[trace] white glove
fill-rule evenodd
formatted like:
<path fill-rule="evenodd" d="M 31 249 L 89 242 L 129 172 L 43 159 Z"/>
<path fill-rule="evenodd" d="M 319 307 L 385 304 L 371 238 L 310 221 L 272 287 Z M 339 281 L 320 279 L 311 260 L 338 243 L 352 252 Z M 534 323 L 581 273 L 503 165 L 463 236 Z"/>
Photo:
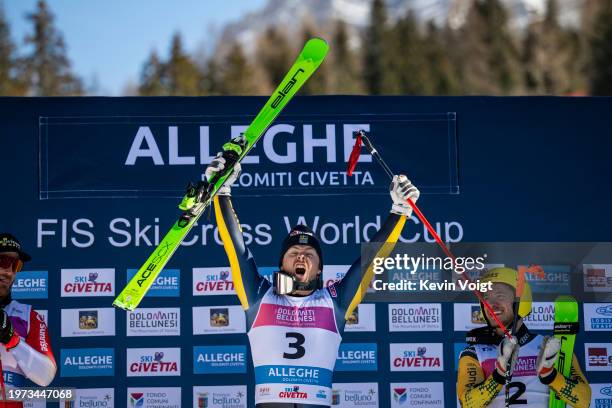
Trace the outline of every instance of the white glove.
<path fill-rule="evenodd" d="M 536 370 L 539 378 L 544 378 L 554 371 L 554 366 L 560 351 L 561 343 L 559 339 L 554 337 L 545 336 L 542 341 L 536 363 Z"/>
<path fill-rule="evenodd" d="M 511 372 L 514 371 L 514 367 L 517 359 L 520 347 L 517 338 L 514 336 L 509 337 L 511 338 L 506 337 L 501 341 L 499 345 L 496 366 L 497 373 L 505 377 L 507 368 L 511 366 Z"/>
<path fill-rule="evenodd" d="M 413 202 L 417 201 L 420 195 L 419 191 L 405 175 L 395 175 L 390 186 L 390 194 L 393 201 L 391 212 L 396 214 L 403 215 L 410 217 L 412 213 L 412 209 L 406 200 L 410 198 Z"/>
<path fill-rule="evenodd" d="M 205 180 L 209 180 L 213 177 L 218 173 L 223 173 L 225 170 L 226 159 L 223 157 L 221 152 L 217 154 L 217 155 L 205 170 L 204 177 Z M 234 170 L 226 180 L 224 184 L 219 189 L 217 193 L 218 195 L 231 196 L 231 185 L 234 184 L 241 172 L 241 166 L 239 162 L 234 165 Z"/>

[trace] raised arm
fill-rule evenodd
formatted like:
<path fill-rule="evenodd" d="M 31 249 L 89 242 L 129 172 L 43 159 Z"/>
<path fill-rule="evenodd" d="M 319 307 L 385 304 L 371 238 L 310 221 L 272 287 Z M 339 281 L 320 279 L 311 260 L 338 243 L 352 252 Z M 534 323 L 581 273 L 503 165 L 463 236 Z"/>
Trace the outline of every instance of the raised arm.
<path fill-rule="evenodd" d="M 231 203 L 231 186 L 237 178 L 241 170 L 238 163 L 234 168 L 234 172 L 228 177 L 224 186 L 220 188 L 213 201 L 218 229 L 230 264 L 233 282 L 236 293 L 244 310 L 248 310 L 269 287 L 269 282 L 259 275 L 255 261 L 243 238 L 241 226 Z M 214 173 L 224 171 L 225 160 L 218 155 L 208 167 L 205 176 L 209 180 Z"/>
<path fill-rule="evenodd" d="M 406 200 L 410 198 L 414 201 L 418 200 L 420 194 L 417 188 L 403 175 L 395 175 L 389 190 L 393 201 L 391 211 L 380 229 L 375 235 L 368 246 L 367 252 L 362 254 L 351 266 L 342 280 L 337 286 L 338 303 L 341 310 L 345 310 L 345 319 L 349 316 L 362 300 L 365 295 L 373 276 L 373 260 L 377 257 L 385 257 L 390 254 L 398 240 L 407 218 L 411 216 L 412 210 Z"/>

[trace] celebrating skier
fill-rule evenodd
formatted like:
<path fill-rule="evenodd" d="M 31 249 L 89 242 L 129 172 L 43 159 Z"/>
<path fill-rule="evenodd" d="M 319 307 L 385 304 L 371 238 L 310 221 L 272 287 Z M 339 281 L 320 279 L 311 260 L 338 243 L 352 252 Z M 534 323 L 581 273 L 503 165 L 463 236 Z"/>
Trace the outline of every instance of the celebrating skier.
<path fill-rule="evenodd" d="M 28 305 L 17 302 L 11 298 L 11 288 L 17 274 L 21 269 L 24 263 L 32 258 L 22 250 L 20 242 L 11 234 L 0 233 L 0 342 L 5 347 L 0 347 L 0 359 L 3 373 L 2 388 L 2 395 L 6 394 L 6 388 L 15 388 L 27 386 L 26 378 L 41 386 L 47 386 L 53 379 L 56 372 L 56 363 L 50 347 L 47 327 L 41 316 Z M 23 406 L 21 402 L 7 402 L 2 406 L 18 408 Z"/>
<path fill-rule="evenodd" d="M 393 204 L 390 214 L 371 242 L 377 242 L 376 252 L 363 261 L 359 259 L 354 262 L 341 282 L 327 287 L 323 285 L 322 272 L 324 265 L 321 245 L 315 234 L 305 225 L 294 226 L 282 243 L 279 261 L 280 270 L 274 274 L 272 284 L 259 275 L 252 255 L 244 242 L 239 222 L 233 210 L 230 198 L 230 186 L 237 179 L 240 169 L 238 164 L 214 200 L 216 217 L 220 234 L 230 263 L 235 290 L 247 315 L 248 333 L 255 371 L 255 403 L 258 408 L 300 408 L 331 406 L 332 374 L 346 319 L 363 299 L 373 275 L 370 265 L 374 257 L 390 251 L 412 211 L 406 200 L 410 198 L 415 202 L 419 196 L 419 190 L 403 175 L 394 177 L 390 189 Z M 208 180 L 225 169 L 225 159 L 219 154 L 206 170 L 205 176 Z M 367 265 L 365 274 L 361 272 L 362 264 Z"/>
<path fill-rule="evenodd" d="M 530 407 L 549 407 L 550 390 L 557 394 L 567 405 L 574 407 L 589 407 L 591 390 L 581 370 L 575 354 L 572 357 L 570 377 L 565 377 L 554 368 L 561 346 L 560 341 L 553 337 L 532 334 L 522 320 L 531 312 L 532 302 L 532 294 L 528 282 L 525 281 L 522 295 L 518 304 L 518 317 L 515 332 L 511 338 L 504 336 L 504 332 L 481 303 L 481 309 L 488 326 L 475 329 L 468 333 L 467 338 L 469 344 L 462 352 L 459 359 L 457 389 L 459 399 L 463 408 L 500 407 L 517 404 L 525 404 Z M 505 326 L 510 327 L 514 319 L 515 296 L 518 280 L 518 272 L 512 268 L 493 268 L 480 279 L 482 283 L 493 282 L 492 289 L 485 293 L 484 297 L 497 317 Z M 506 385 L 506 370 L 511 366 L 511 381 Z M 503 387 L 508 387 L 508 395 L 505 389 L 501 393 Z"/>

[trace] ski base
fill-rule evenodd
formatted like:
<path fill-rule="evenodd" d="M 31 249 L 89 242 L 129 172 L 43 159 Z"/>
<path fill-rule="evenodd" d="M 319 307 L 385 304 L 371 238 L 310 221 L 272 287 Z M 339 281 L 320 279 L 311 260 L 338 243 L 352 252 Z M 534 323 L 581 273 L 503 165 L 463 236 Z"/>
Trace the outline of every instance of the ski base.
<path fill-rule="evenodd" d="M 207 187 L 206 195 L 201 199 L 200 186 L 188 185 L 188 191 L 179 206 L 183 213 L 147 260 L 113 302 L 114 306 L 126 310 L 133 311 L 142 300 L 155 280 L 195 223 L 210 204 L 219 189 L 233 171 L 233 164 L 223 176 L 211 180 Z M 233 151 L 236 155 L 234 163 L 242 160 L 300 88 L 316 70 L 325 57 L 328 51 L 328 44 L 322 39 L 315 38 L 308 41 L 290 70 L 252 122 L 243 134 L 246 144 L 243 149 Z"/>

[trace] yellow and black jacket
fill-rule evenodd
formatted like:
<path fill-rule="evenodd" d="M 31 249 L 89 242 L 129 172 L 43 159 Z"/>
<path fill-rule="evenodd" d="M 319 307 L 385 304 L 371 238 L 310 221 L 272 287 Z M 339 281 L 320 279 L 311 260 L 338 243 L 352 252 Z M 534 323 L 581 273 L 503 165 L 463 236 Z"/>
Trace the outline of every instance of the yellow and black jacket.
<path fill-rule="evenodd" d="M 548 407 L 549 390 L 551 389 L 565 402 L 570 406 L 582 408 L 590 406 L 591 394 L 590 387 L 581 370 L 575 355 L 573 356 L 570 376 L 567 378 L 555 370 L 543 379 L 539 379 L 535 370 L 535 358 L 543 336 L 530 333 L 524 324 L 516 332 L 521 348 L 517 364 L 520 368 L 516 369 L 508 388 L 511 402 L 542 408 Z M 472 344 L 465 348 L 460 355 L 458 369 L 457 391 L 459 400 L 463 408 L 476 408 L 504 406 L 505 393 L 505 377 L 499 375 L 494 368 L 497 352 L 497 345 L 485 344 Z M 501 341 L 499 336 L 497 344 Z"/>

